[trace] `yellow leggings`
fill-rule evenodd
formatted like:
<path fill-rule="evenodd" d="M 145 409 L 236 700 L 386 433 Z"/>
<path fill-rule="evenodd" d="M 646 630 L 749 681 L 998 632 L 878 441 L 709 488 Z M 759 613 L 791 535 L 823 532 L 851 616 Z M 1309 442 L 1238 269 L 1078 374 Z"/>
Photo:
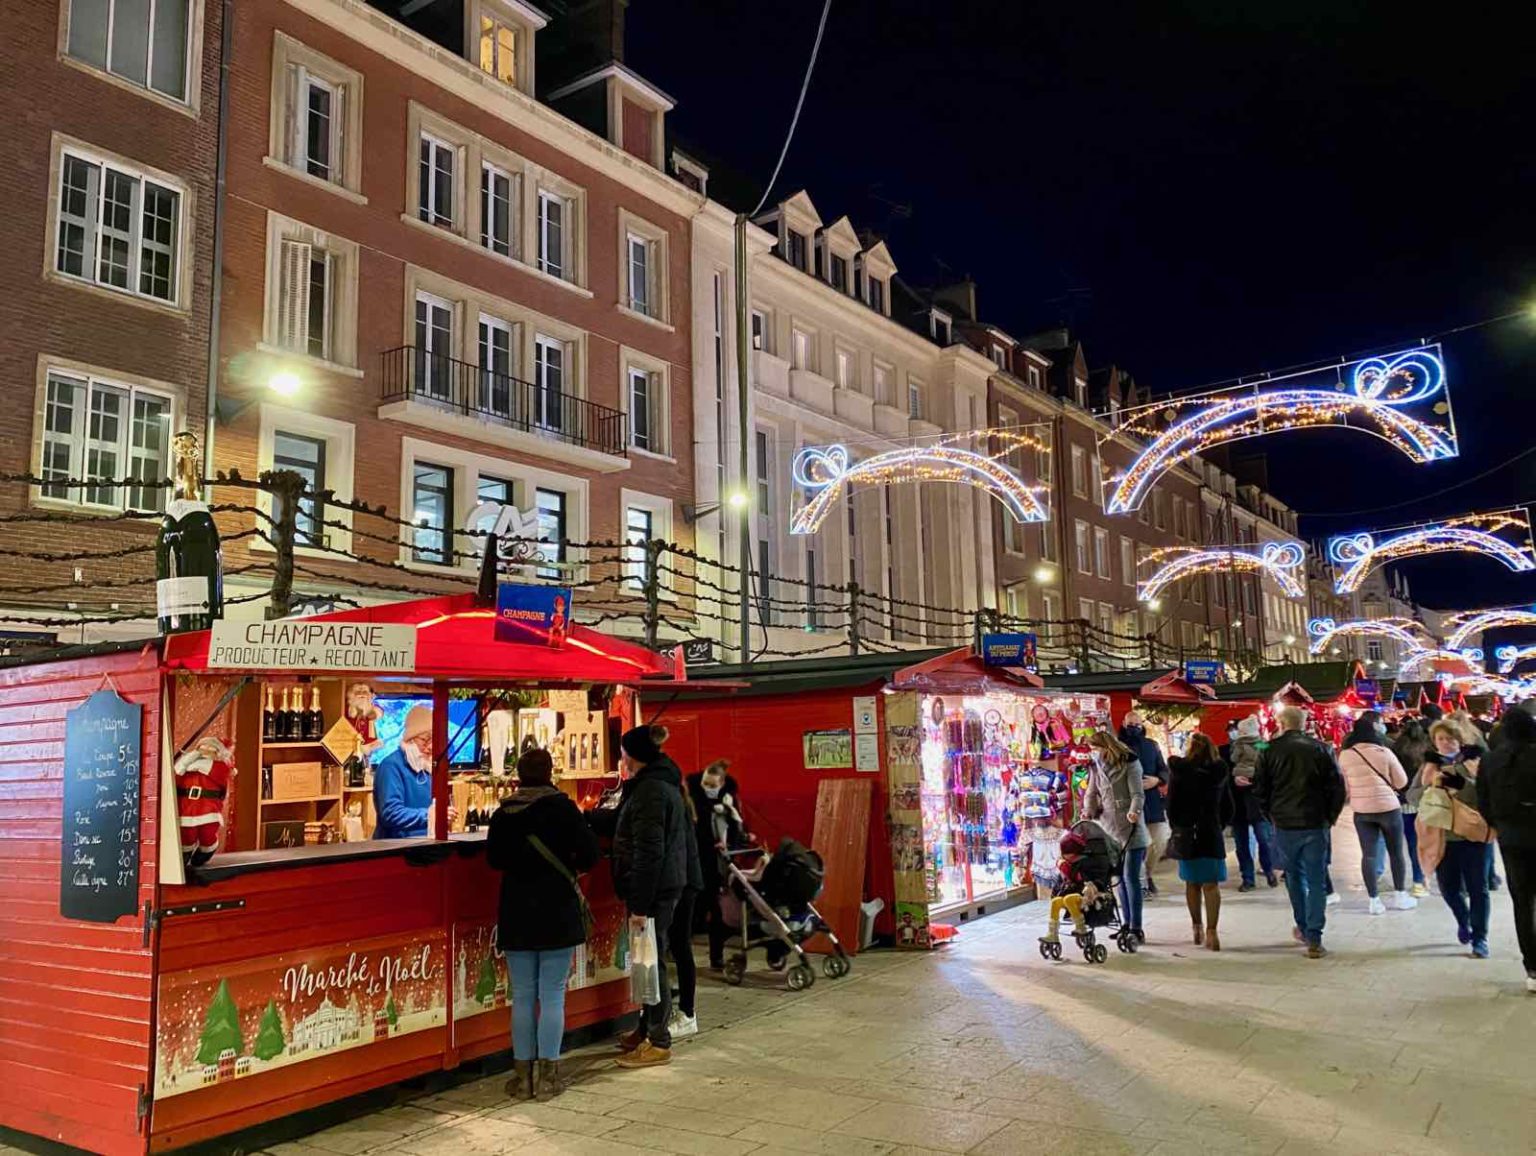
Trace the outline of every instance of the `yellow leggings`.
<path fill-rule="evenodd" d="M 1058 930 L 1063 910 L 1072 919 L 1075 929 L 1080 932 L 1086 930 L 1082 914 L 1083 895 L 1073 893 L 1052 898 L 1049 911 L 1050 929 L 1053 934 Z"/>

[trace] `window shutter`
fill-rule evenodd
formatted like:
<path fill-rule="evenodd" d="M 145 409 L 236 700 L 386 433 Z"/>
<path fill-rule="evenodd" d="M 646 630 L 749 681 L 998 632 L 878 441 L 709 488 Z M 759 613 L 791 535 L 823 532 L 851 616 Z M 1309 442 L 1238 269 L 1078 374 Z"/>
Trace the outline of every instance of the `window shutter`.
<path fill-rule="evenodd" d="M 309 277 L 312 247 L 307 243 L 285 239 L 281 244 L 279 279 L 278 321 L 278 345 L 302 352 L 307 349 L 309 305 Z"/>
<path fill-rule="evenodd" d="M 346 140 L 345 116 L 346 90 L 342 84 L 336 84 L 332 91 L 332 99 L 330 129 L 330 165 L 331 179 L 333 183 L 344 185 L 351 175 L 346 170 L 344 147 Z"/>
<path fill-rule="evenodd" d="M 292 65 L 288 73 L 288 96 L 286 134 L 284 157 L 289 165 L 298 169 L 305 169 L 307 109 L 307 74 L 302 65 Z"/>

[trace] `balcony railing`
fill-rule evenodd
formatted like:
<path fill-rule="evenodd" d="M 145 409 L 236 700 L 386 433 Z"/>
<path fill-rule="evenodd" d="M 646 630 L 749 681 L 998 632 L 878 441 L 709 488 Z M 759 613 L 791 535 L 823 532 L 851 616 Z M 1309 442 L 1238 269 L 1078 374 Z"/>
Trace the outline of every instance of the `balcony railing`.
<path fill-rule="evenodd" d="M 506 428 L 621 457 L 628 452 L 628 415 L 552 387 L 544 386 L 413 346 L 401 346 L 381 354 L 383 402 L 412 401 L 472 417 Z"/>

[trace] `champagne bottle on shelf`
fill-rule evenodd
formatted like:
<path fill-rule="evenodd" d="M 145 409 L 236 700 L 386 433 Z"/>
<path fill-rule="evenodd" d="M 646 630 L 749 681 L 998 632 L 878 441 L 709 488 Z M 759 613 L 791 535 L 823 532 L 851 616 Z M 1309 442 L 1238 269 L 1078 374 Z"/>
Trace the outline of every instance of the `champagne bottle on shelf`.
<path fill-rule="evenodd" d="M 318 741 L 324 736 L 324 718 L 320 700 L 320 688 L 314 684 L 311 688 L 310 706 L 304 717 L 304 736 L 305 740 Z"/>
<path fill-rule="evenodd" d="M 293 686 L 290 693 L 285 693 L 285 726 L 286 738 L 291 742 L 301 741 L 303 737 L 302 706 L 302 689 L 297 686 Z"/>
<path fill-rule="evenodd" d="M 262 766 L 261 788 L 263 801 L 272 799 L 273 781 L 273 774 L 271 765 Z"/>
<path fill-rule="evenodd" d="M 277 737 L 277 722 L 274 704 L 274 691 L 271 685 L 266 685 L 265 690 L 265 699 L 262 714 L 262 740 L 269 743 L 275 741 Z"/>
<path fill-rule="evenodd" d="M 208 507 L 201 497 L 202 453 L 195 435 L 186 430 L 174 437 L 172 447 L 175 460 L 172 498 L 162 517 L 156 540 L 156 594 L 158 626 L 163 634 L 207 629 L 223 615 L 222 555 L 218 531 Z"/>

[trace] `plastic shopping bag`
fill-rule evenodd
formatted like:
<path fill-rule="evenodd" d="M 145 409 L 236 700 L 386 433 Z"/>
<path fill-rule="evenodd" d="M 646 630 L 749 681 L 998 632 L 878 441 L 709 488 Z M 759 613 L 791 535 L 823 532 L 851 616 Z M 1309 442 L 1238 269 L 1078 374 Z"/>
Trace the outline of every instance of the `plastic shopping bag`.
<path fill-rule="evenodd" d="M 654 920 L 648 917 L 644 919 L 630 918 L 631 958 L 631 993 L 635 1002 L 648 1006 L 660 1004 L 661 962 L 656 936 Z"/>

